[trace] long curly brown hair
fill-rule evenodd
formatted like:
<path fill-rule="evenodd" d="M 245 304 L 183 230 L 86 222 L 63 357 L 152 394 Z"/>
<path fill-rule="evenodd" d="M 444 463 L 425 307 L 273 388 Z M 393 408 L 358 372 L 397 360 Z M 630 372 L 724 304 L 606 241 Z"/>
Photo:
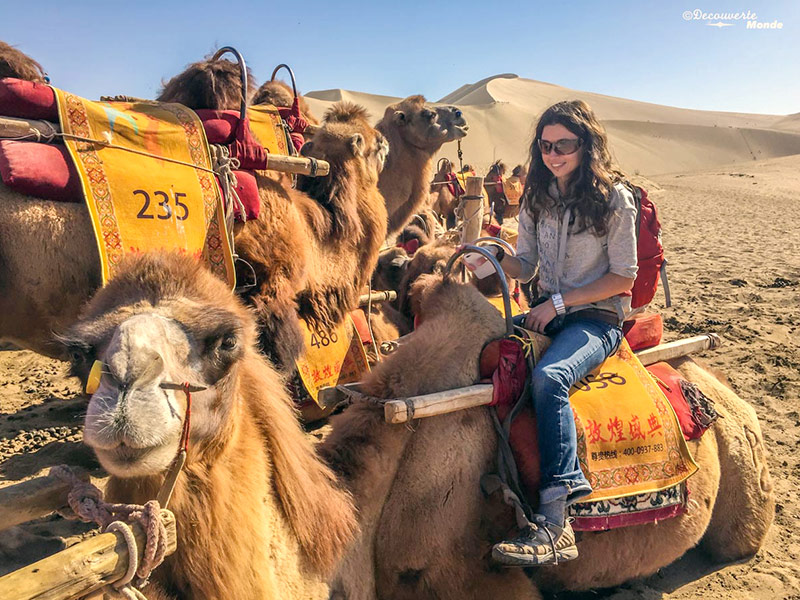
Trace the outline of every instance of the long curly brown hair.
<path fill-rule="evenodd" d="M 522 200 L 523 207 L 532 213 L 536 222 L 541 212 L 555 209 L 556 201 L 548 192 L 551 183 L 555 177 L 545 164 L 538 144 L 545 126 L 560 124 L 582 140 L 582 157 L 580 165 L 569 180 L 566 197 L 575 199 L 572 209 L 572 221 L 577 227 L 576 233 L 592 229 L 597 236 L 606 235 L 611 208 L 608 200 L 615 184 L 626 181 L 625 175 L 614 163 L 609 152 L 607 135 L 589 105 L 582 100 L 561 101 L 548 108 L 540 117 L 530 149 L 530 169 L 525 184 Z"/>

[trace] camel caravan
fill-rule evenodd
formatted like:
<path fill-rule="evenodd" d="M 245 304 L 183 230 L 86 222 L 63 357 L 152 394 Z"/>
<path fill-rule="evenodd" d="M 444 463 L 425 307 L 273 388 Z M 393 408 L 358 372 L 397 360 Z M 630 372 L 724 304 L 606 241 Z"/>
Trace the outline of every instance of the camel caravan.
<path fill-rule="evenodd" d="M 413 96 L 388 106 L 377 122 L 362 106 L 340 101 L 317 120 L 294 87 L 274 79 L 257 88 L 240 54 L 228 46 L 169 80 L 154 100 L 115 97 L 94 103 L 48 85 L 39 63 L 0 41 L 0 339 L 68 363 L 87 394 L 83 438 L 108 476 L 102 492 L 81 471 L 56 466 L 49 475 L 0 489 L 0 530 L 58 510 L 97 524 L 104 531 L 0 579 L 1 598 L 289 599 L 541 598 L 543 593 L 611 587 L 654 573 L 699 545 L 718 563 L 753 557 L 772 523 L 775 503 L 760 425 L 749 404 L 687 354 L 718 345 L 715 334 L 661 344 L 661 317 L 644 311 L 625 323 L 626 339 L 598 372 L 579 381 L 572 397 L 581 463 L 595 491 L 569 508 L 579 558 L 533 569 L 500 568 L 492 548 L 534 521 L 543 476 L 526 376 L 551 341 L 518 325 L 529 301 L 499 263 L 517 250 L 501 221 L 514 219 L 526 173 L 522 165 L 508 179 L 499 160 L 488 178 L 469 176 L 436 153 L 469 132 L 462 110 Z M 329 419 L 321 442 L 306 432 L 300 411 L 306 419 Z M 159 180 L 162 171 L 176 174 L 175 186 Z M 486 277 L 469 263 L 483 256 Z"/>

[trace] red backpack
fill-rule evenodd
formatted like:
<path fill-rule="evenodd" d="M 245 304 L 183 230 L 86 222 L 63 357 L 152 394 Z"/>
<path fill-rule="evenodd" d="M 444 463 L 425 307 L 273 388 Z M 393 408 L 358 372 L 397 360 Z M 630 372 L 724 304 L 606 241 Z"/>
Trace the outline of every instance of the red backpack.
<path fill-rule="evenodd" d="M 638 270 L 636 278 L 631 291 L 631 305 L 632 309 L 643 307 L 652 301 L 658 286 L 658 280 L 660 275 L 664 290 L 667 308 L 671 306 L 671 300 L 666 271 L 667 262 L 664 256 L 664 251 L 661 239 L 661 225 L 658 218 L 656 207 L 648 197 L 647 190 L 631 184 L 630 188 L 634 196 L 637 207 L 637 220 L 636 224 L 637 242 Z"/>

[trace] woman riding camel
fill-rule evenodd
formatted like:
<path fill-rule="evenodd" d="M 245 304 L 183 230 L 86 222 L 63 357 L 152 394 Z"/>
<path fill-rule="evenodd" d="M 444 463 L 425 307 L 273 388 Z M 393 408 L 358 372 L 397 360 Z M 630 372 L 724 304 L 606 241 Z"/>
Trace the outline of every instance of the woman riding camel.
<path fill-rule="evenodd" d="M 622 338 L 621 322 L 630 308 L 630 294 L 637 271 L 636 230 L 637 210 L 633 195 L 623 184 L 624 176 L 611 162 L 607 137 L 591 108 L 584 101 L 562 101 L 548 108 L 540 118 L 531 147 L 530 168 L 522 198 L 516 257 L 506 255 L 500 247 L 492 247 L 507 275 L 525 281 L 531 280 L 538 266 L 538 299 L 524 319 L 526 328 L 550 335 L 553 341 L 531 373 L 531 389 L 537 421 L 542 476 L 538 512 L 530 526 L 521 531 L 517 538 L 494 545 L 493 558 L 502 564 L 517 566 L 548 565 L 578 557 L 573 530 L 565 518 L 567 506 L 593 491 L 582 471 L 577 457 L 576 430 L 568 396 L 570 388 L 617 350 Z"/>

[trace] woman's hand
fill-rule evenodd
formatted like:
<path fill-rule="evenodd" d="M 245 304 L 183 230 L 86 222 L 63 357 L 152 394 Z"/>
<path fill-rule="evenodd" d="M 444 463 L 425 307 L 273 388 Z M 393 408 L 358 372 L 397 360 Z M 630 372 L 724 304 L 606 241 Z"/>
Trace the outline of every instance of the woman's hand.
<path fill-rule="evenodd" d="M 551 300 L 548 300 L 531 308 L 525 320 L 525 328 L 544 334 L 545 327 L 556 317 L 556 310 Z"/>

